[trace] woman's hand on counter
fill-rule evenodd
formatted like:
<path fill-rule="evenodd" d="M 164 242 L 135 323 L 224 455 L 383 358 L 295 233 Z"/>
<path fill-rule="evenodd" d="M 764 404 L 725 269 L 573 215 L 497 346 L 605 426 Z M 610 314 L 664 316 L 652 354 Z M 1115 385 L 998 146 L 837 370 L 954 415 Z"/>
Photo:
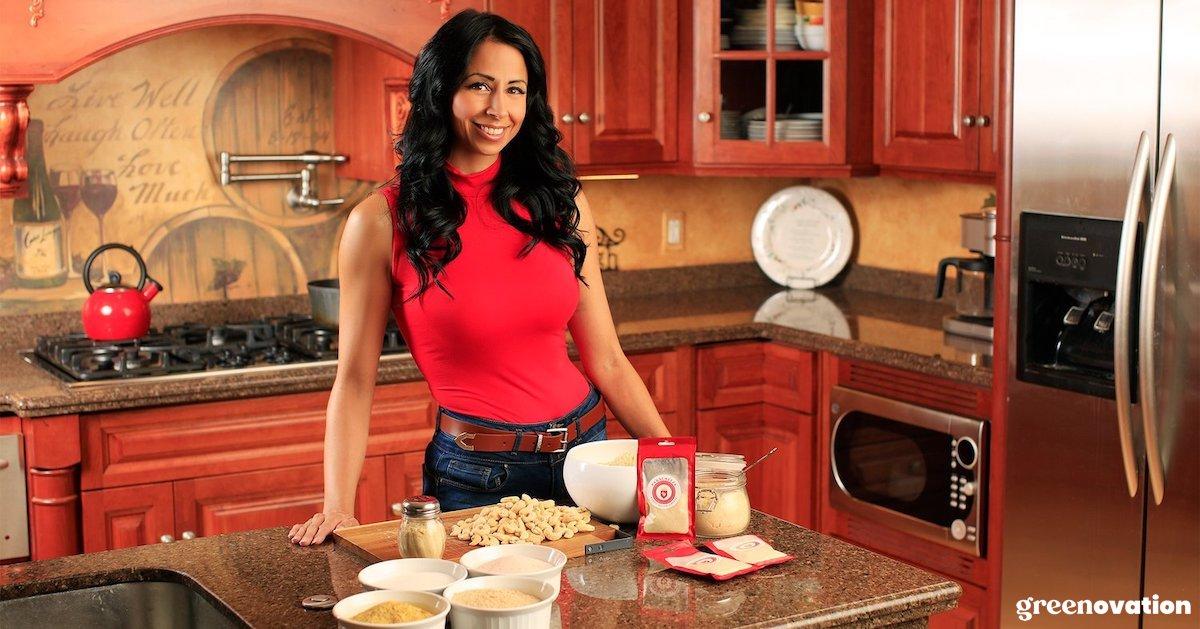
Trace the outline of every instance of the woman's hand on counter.
<path fill-rule="evenodd" d="M 358 521 L 352 514 L 334 511 L 318 512 L 304 523 L 294 525 L 289 533 L 289 541 L 304 546 L 323 542 L 332 531 L 340 528 L 359 525 Z"/>

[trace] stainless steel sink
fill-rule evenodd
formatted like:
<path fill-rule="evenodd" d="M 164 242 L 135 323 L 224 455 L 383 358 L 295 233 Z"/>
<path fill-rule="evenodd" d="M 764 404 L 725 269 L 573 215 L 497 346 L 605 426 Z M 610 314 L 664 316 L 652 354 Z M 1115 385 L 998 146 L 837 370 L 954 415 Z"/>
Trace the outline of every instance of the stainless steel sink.
<path fill-rule="evenodd" d="M 167 629 L 216 628 L 221 629 L 244 627 L 242 623 L 233 620 L 196 591 L 181 583 L 162 581 L 150 581 L 113 584 L 30 596 L 0 601 L 0 618 L 4 627 L 20 627 L 30 629 L 76 627 L 104 629 Z"/>

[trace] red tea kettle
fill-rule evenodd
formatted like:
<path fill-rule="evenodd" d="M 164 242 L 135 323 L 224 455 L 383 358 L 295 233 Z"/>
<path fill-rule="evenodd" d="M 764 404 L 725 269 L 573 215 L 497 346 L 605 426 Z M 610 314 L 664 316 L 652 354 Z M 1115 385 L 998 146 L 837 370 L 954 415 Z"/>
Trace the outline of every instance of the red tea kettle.
<path fill-rule="evenodd" d="M 149 303 L 163 288 L 161 284 L 148 276 L 144 260 L 133 248 L 122 244 L 110 243 L 101 245 L 88 256 L 82 271 L 84 284 L 90 294 L 82 309 L 82 321 L 86 335 L 94 341 L 118 341 L 135 339 L 143 336 L 148 332 L 151 318 Z M 90 276 L 91 267 L 99 254 L 110 249 L 119 249 L 131 254 L 139 266 L 140 278 L 136 288 L 121 284 L 121 275 L 115 271 L 109 273 L 109 283 L 93 289 Z"/>

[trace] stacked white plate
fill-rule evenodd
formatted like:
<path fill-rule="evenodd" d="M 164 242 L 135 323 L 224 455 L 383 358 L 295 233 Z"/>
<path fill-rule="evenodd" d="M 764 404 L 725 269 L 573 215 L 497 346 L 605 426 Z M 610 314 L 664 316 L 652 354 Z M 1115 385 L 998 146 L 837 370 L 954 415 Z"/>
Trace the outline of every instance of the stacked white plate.
<path fill-rule="evenodd" d="M 802 113 L 800 114 L 777 114 L 775 122 L 775 141 L 818 141 L 823 139 L 823 115 L 819 113 Z M 765 140 L 766 128 L 765 114 L 757 111 L 747 118 L 747 139 L 761 141 Z"/>
<path fill-rule="evenodd" d="M 764 2 L 758 8 L 736 11 L 737 18 L 730 37 L 731 44 L 736 48 L 765 49 L 767 42 L 767 10 Z M 777 0 L 775 8 L 775 41 L 777 50 L 799 50 L 799 43 L 795 35 L 796 14 L 792 0 Z"/>
<path fill-rule="evenodd" d="M 744 127 L 741 117 L 741 112 L 732 110 L 721 110 L 720 135 L 720 139 L 745 139 L 745 134 Z"/>

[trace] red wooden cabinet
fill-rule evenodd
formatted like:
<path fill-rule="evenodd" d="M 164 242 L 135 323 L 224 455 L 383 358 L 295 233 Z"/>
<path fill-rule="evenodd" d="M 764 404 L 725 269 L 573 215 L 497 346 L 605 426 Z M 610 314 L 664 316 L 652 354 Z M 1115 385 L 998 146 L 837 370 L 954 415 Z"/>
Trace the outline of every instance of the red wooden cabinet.
<path fill-rule="evenodd" d="M 177 481 L 174 485 L 175 511 L 175 525 L 181 538 L 189 531 L 197 537 L 289 525 L 305 521 L 323 507 L 323 477 L 321 464 L 306 465 Z M 367 457 L 356 492 L 355 516 L 363 524 L 385 520 L 388 511 L 384 457 Z"/>
<path fill-rule="evenodd" d="M 400 507 L 403 500 L 408 497 L 423 494 L 423 472 L 424 450 L 407 453 L 386 456 L 385 465 L 388 517 L 397 517 L 401 515 Z"/>
<path fill-rule="evenodd" d="M 766 17 L 782 25 L 774 34 L 774 44 L 753 40 L 754 25 L 743 24 L 754 4 L 698 0 L 695 5 L 692 53 L 692 109 L 683 113 L 692 131 L 694 171 L 700 174 L 764 176 L 798 175 L 841 176 L 874 172 L 871 162 L 871 70 L 872 17 L 867 3 L 827 2 L 823 18 L 826 36 L 824 45 L 809 44 L 809 49 L 797 49 L 790 7 L 787 16 Z M 757 5 L 773 15 L 781 8 L 772 1 Z"/>
<path fill-rule="evenodd" d="M 335 39 L 333 54 L 334 106 L 334 136 L 338 152 L 349 156 L 349 161 L 337 166 L 337 176 L 372 181 L 386 181 L 395 174 L 394 168 L 398 161 L 393 145 L 405 122 L 410 108 L 407 85 L 413 69 L 410 62 L 371 45 L 345 37 Z"/>
<path fill-rule="evenodd" d="M 173 483 L 163 482 L 134 486 L 84 492 L 82 496 L 83 536 L 83 552 L 95 552 L 161 542 L 166 535 L 173 539 L 176 535 Z"/>
<path fill-rule="evenodd" d="M 677 160 L 678 59 L 679 0 L 575 0 L 572 10 L 573 107 L 558 112 L 572 136 L 573 157 L 578 165 L 598 166 L 670 163 Z"/>
<path fill-rule="evenodd" d="M 613 171 L 617 167 L 637 170 L 674 163 L 678 160 L 679 26 L 679 0 L 489 0 L 489 9 L 524 27 L 536 41 L 546 61 L 550 93 L 549 100 L 564 138 L 561 147 L 571 154 L 581 174 Z"/>
<path fill-rule="evenodd" d="M 723 452 L 743 454 L 749 462 L 777 447 L 778 451 L 748 474 L 747 487 L 752 507 L 761 511 L 810 528 L 814 525 L 813 511 L 814 497 L 813 469 L 814 425 L 813 416 L 765 403 L 758 403 L 699 411 L 697 417 L 699 450 L 707 452 Z"/>
<path fill-rule="evenodd" d="M 704 409 L 763 401 L 803 412 L 812 412 L 814 396 L 814 355 L 810 352 L 772 343 L 751 342 L 723 344 L 701 348 L 697 353 L 697 408 Z"/>
<path fill-rule="evenodd" d="M 958 581 L 963 591 L 955 608 L 929 617 L 928 624 L 929 629 L 981 629 L 992 625 L 989 621 L 990 616 L 987 607 L 986 590 L 964 582 Z"/>
<path fill-rule="evenodd" d="M 305 520 L 323 506 L 322 444 L 328 391 L 291 395 L 84 415 L 78 433 L 82 435 L 81 465 L 83 550 L 87 552 L 159 542 L 164 534 L 176 539 L 293 524 Z M 388 519 L 391 504 L 420 491 L 421 451 L 432 436 L 435 405 L 424 381 L 376 387 L 366 459 L 356 495 L 355 516 L 364 523 Z M 50 536 L 55 533 L 35 522 L 35 534 Z"/>
<path fill-rule="evenodd" d="M 999 25 L 996 0 L 880 0 L 876 5 L 875 70 L 875 161 L 884 169 L 939 171 L 981 174 L 994 174 L 998 146 L 999 68 Z"/>
<path fill-rule="evenodd" d="M 816 437 L 812 413 L 815 394 L 814 355 L 810 352 L 774 343 L 751 342 L 719 344 L 700 348 L 696 353 L 696 400 L 697 432 L 700 450 L 744 454 L 749 461 L 778 446 L 779 451 L 748 476 L 748 489 L 753 507 L 804 526 L 815 526 L 814 446 Z"/>
<path fill-rule="evenodd" d="M 627 357 L 645 385 L 669 432 L 673 435 L 695 435 L 691 398 L 692 380 L 691 359 L 694 349 L 686 346 L 666 351 L 631 354 Z M 610 408 L 607 426 L 608 439 L 626 439 L 632 437 L 615 417 Z"/>

